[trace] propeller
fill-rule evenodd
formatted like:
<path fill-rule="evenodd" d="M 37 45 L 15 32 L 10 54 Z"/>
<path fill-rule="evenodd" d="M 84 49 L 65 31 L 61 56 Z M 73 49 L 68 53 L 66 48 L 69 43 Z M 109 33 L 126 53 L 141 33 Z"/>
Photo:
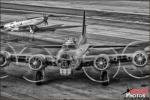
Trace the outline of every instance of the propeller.
<path fill-rule="evenodd" d="M 48 26 L 48 17 L 65 17 L 67 16 L 60 15 L 48 14 L 50 15 L 44 14 L 43 15 L 44 20 L 43 18 L 43 20 L 46 26 L 47 24 Z"/>
<path fill-rule="evenodd" d="M 5 68 L 9 66 L 10 62 L 9 63 L 10 53 L 12 54 L 16 54 L 15 49 L 8 43 L 0 43 L 1 48 L 0 55 L 0 79 L 7 78 L 8 76 L 8 75 Z"/>
<path fill-rule="evenodd" d="M 128 75 L 131 77 L 135 78 L 136 79 L 140 79 L 149 78 L 150 76 L 150 75 L 148 75 L 146 74 L 147 72 L 145 73 L 146 68 L 148 67 L 146 66 L 148 61 L 147 59 L 148 59 L 146 52 L 142 49 L 145 49 L 142 47 L 141 49 L 141 46 L 146 46 L 144 45 L 143 45 L 141 41 L 136 41 L 134 42 L 129 43 L 124 49 L 123 48 L 122 54 L 126 54 L 131 53 L 132 55 L 132 63 L 134 64 L 129 67 L 127 66 L 123 66 L 123 69 L 126 73 Z M 139 47 L 138 47 L 134 49 L 135 48 L 129 48 L 133 45 L 139 45 Z M 135 70 L 132 70 L 133 69 Z M 145 74 L 144 73 L 143 75 L 144 72 Z"/>
<path fill-rule="evenodd" d="M 96 57 L 94 57 L 94 61 L 92 66 L 88 67 L 82 67 L 83 71 L 87 77 L 91 80 L 95 82 L 100 83 L 105 86 L 109 84 L 110 80 L 111 79 L 116 77 L 120 69 L 120 63 L 116 65 L 116 67 L 114 71 L 113 67 L 111 67 L 109 63 L 110 59 L 109 61 L 109 56 L 105 54 L 106 52 L 106 51 L 101 51 L 103 52 L 99 52 L 103 54 L 101 54 Z M 110 48 L 110 50 L 108 50 L 107 53 L 113 54 L 117 54 L 117 52 L 114 48 Z M 110 73 L 110 72 L 112 69 L 113 71 Z M 85 59 L 86 61 L 86 58 Z"/>
<path fill-rule="evenodd" d="M 49 16 L 45 14 L 43 16 L 43 19 L 44 17 L 43 22 L 46 24 L 44 25 L 48 25 L 48 18 Z"/>
<path fill-rule="evenodd" d="M 101 54 L 97 56 L 94 61 L 94 67 L 98 70 L 106 70 L 109 66 L 109 60 L 110 60 L 108 56 L 109 55 L 103 54 Z"/>
<path fill-rule="evenodd" d="M 36 85 L 40 85 L 41 83 L 45 81 L 45 70 L 43 69 L 44 70 L 32 71 L 30 70 L 27 74 L 23 76 L 23 80 L 24 79 L 29 82 L 34 83 L 36 83 Z"/>
<path fill-rule="evenodd" d="M 29 58 L 28 66 L 26 67 L 28 67 L 27 72 L 23 75 L 23 79 L 24 79 L 29 82 L 34 83 L 37 85 L 41 85 L 42 83 L 43 82 L 44 82 L 46 78 L 45 77 L 45 71 L 46 71 L 45 69 L 47 65 L 43 63 L 45 61 L 44 56 L 45 55 L 51 55 L 51 53 L 48 49 L 44 48 L 40 48 L 35 50 L 35 48 L 31 48 L 31 50 L 29 47 L 25 47 L 20 53 L 21 54 L 25 53 L 30 52 L 34 53 L 32 57 Z M 35 52 L 36 51 L 38 52 Z"/>

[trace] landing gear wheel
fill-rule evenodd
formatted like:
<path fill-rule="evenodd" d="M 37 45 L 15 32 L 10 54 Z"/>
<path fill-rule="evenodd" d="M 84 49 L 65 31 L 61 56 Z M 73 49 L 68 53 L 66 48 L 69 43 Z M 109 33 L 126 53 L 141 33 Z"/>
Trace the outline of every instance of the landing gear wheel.
<path fill-rule="evenodd" d="M 37 85 L 41 85 L 41 83 L 45 81 L 45 71 L 43 68 L 42 70 L 36 71 L 31 71 L 30 74 L 24 75 L 23 78 L 24 79 L 27 81 L 32 82 L 30 83 L 35 83 Z"/>
<path fill-rule="evenodd" d="M 104 86 L 108 86 L 109 85 L 108 75 L 107 71 L 102 71 L 102 73 L 101 78 L 103 82 L 102 85 Z M 106 81 L 107 79 L 108 81 Z"/>

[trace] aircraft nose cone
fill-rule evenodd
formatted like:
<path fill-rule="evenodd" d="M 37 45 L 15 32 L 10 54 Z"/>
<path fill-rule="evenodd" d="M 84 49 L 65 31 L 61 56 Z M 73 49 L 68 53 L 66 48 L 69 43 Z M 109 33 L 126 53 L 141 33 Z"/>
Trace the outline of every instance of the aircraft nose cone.
<path fill-rule="evenodd" d="M 34 60 L 33 65 L 37 65 L 38 64 L 36 60 L 35 62 Z"/>
<path fill-rule="evenodd" d="M 103 62 L 101 61 L 98 63 L 101 65 L 103 65 Z"/>
<path fill-rule="evenodd" d="M 140 57 L 139 56 L 138 61 L 142 61 L 142 59 L 144 58 Z"/>

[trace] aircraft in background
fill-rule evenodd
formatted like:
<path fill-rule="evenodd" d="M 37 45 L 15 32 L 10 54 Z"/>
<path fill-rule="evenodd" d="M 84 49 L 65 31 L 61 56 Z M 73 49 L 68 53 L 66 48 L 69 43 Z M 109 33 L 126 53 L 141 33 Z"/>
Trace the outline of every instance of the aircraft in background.
<path fill-rule="evenodd" d="M 8 31 L 29 31 L 31 33 L 35 33 L 37 31 L 43 31 L 47 29 L 51 31 L 55 31 L 57 29 L 64 28 L 68 28 L 81 27 L 76 25 L 70 26 L 65 26 L 62 24 L 53 25 L 45 27 L 40 27 L 36 26 L 39 25 L 43 23 L 46 25 L 48 25 L 48 17 L 51 15 L 44 15 L 41 17 L 28 18 L 25 20 L 19 21 L 15 21 L 7 23 L 3 24 L 5 25 L 0 26 L 1 29 Z"/>
<path fill-rule="evenodd" d="M 115 54 L 105 54 L 93 55 L 89 55 L 90 49 L 93 48 L 91 49 L 100 48 L 98 49 L 107 48 L 123 48 L 127 46 L 125 45 L 101 45 L 91 44 L 87 43 L 86 30 L 85 16 L 85 12 L 84 10 L 83 22 L 83 26 L 82 33 L 78 42 L 73 38 L 70 38 L 60 45 L 30 45 L 30 47 L 35 48 L 41 48 L 58 49 L 58 52 L 54 55 L 49 55 L 39 54 L 35 55 L 29 54 L 12 54 L 6 51 L 1 51 L 0 56 L 0 67 L 3 68 L 7 66 L 12 62 L 28 63 L 29 64 L 29 68 L 33 73 L 33 77 L 28 76 L 23 76 L 24 79 L 30 82 L 36 83 L 37 84 L 41 84 L 41 82 L 45 81 L 45 75 L 46 67 L 51 66 L 55 66 L 59 68 L 59 71 L 60 75 L 64 76 L 68 76 L 72 74 L 72 70 L 75 69 L 76 71 L 80 70 L 84 67 L 89 67 L 91 66 L 100 73 L 100 77 L 102 85 L 108 85 L 110 81 L 110 77 L 109 73 L 111 72 L 110 68 L 113 67 L 110 65 L 116 65 L 120 62 L 124 63 L 128 63 L 130 62 L 138 68 L 141 69 L 145 67 L 148 63 L 149 58 L 149 54 L 145 53 L 145 51 L 137 51 L 133 53 Z"/>

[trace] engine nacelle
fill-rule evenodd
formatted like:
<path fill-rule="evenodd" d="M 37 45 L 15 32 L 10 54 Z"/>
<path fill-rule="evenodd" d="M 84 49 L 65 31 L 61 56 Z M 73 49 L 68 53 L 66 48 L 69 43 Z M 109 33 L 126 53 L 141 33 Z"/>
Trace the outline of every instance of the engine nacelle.
<path fill-rule="evenodd" d="M 41 55 L 35 55 L 29 58 L 29 68 L 32 70 L 36 71 L 40 70 L 46 66 L 45 63 L 45 56 L 40 54 Z"/>
<path fill-rule="evenodd" d="M 110 60 L 108 56 L 109 55 L 103 54 L 101 54 L 97 56 L 94 61 L 94 67 L 98 70 L 103 71 L 101 70 L 106 70 L 109 66 L 109 62 Z"/>
<path fill-rule="evenodd" d="M 9 52 L 5 51 L 1 51 L 0 54 L 0 67 L 4 67 L 10 64 L 10 63 L 9 59 L 11 55 L 10 54 Z"/>
<path fill-rule="evenodd" d="M 142 51 L 137 51 L 133 54 L 132 63 L 137 67 L 144 67 L 148 62 L 148 54 L 147 56 L 146 52 Z"/>

